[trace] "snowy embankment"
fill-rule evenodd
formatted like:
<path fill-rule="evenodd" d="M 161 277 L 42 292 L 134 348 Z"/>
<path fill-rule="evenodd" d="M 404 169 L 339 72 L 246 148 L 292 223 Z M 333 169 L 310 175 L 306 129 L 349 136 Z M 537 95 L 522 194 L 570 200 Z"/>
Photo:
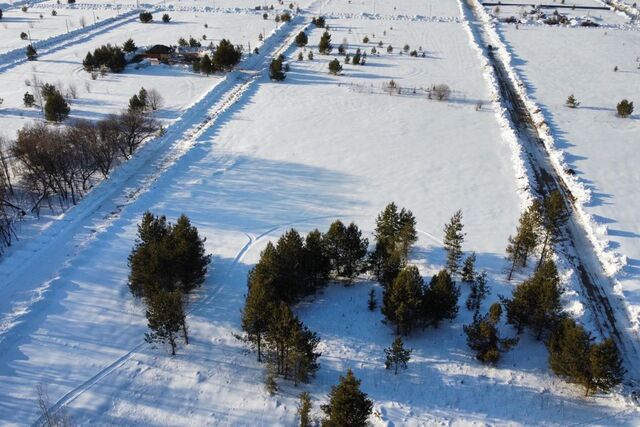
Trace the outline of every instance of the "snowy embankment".
<path fill-rule="evenodd" d="M 496 23 L 476 0 L 473 0 L 477 11 L 482 17 L 485 28 L 494 48 L 494 55 L 498 55 L 507 66 L 509 77 L 524 100 L 534 120 L 556 172 L 560 175 L 575 198 L 575 210 L 581 220 L 588 237 L 605 271 L 616 283 L 615 291 L 628 312 L 627 316 L 631 319 L 636 334 L 639 327 L 637 309 L 631 306 L 625 298 L 619 281 L 620 277 L 618 273 L 622 271 L 627 263 L 627 258 L 615 250 L 608 240 L 602 238 L 602 231 L 605 224 L 600 223 L 598 217 L 589 213 L 588 208 L 592 201 L 593 197 L 592 191 L 578 175 L 571 174 L 572 166 L 567 160 L 567 154 L 562 148 L 558 148 L 556 136 L 559 131 L 548 124 L 553 122 L 545 114 L 544 110 L 532 99 L 526 85 L 513 66 L 512 53 L 507 48 L 507 41 L 497 32 Z"/>

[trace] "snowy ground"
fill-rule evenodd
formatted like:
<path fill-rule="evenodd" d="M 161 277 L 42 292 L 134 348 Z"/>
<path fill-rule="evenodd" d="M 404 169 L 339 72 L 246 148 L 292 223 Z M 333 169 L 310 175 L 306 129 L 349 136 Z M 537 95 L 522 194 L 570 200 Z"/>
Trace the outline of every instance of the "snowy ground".
<path fill-rule="evenodd" d="M 56 84 L 65 92 L 71 85 L 77 89 L 78 97 L 71 101 L 71 118 L 96 119 L 119 112 L 127 107 L 129 98 L 143 86 L 147 89 L 156 89 L 164 99 L 164 104 L 157 117 L 169 122 L 178 118 L 185 108 L 193 103 L 220 80 L 221 76 L 213 75 L 208 77 L 193 73 L 187 66 L 158 64 L 136 70 L 132 64 L 121 73 L 108 75 L 93 80 L 91 74 L 83 70 L 82 63 L 86 53 L 105 43 L 121 45 L 129 38 L 133 38 L 137 46 L 151 46 L 155 44 L 176 44 L 179 37 L 188 39 L 191 35 L 206 44 L 210 42 L 217 43 L 224 37 L 236 44 L 255 47 L 259 43 L 258 38 L 261 33 L 268 35 L 275 27 L 275 21 L 264 21 L 260 15 L 199 12 L 171 12 L 172 20 L 168 25 L 161 21 L 145 24 L 139 22 L 135 13 L 129 18 L 117 22 L 106 32 L 101 31 L 79 43 L 73 43 L 65 48 L 44 54 L 36 61 L 27 61 L 12 67 L 0 74 L 0 98 L 5 99 L 0 111 L 0 127 L 4 136 L 12 138 L 17 130 L 34 119 L 41 120 L 43 115 L 38 109 L 24 107 L 22 99 L 26 91 L 32 92 L 34 76 L 41 82 Z M 201 39 L 204 34 L 207 41 Z"/>
<path fill-rule="evenodd" d="M 21 241 L 0 262 L 6 298 L 0 306 L 0 421 L 11 426 L 36 421 L 35 387 L 46 383 L 52 402 L 67 405 L 70 414 L 78 423 L 120 425 L 295 425 L 296 394 L 305 389 L 312 393 L 316 410 L 339 375 L 351 366 L 375 402 L 374 425 L 638 425 L 638 410 L 617 393 L 584 400 L 579 389 L 565 384 L 549 373 L 544 346 L 527 337 L 493 369 L 474 360 L 465 343 L 462 327 L 471 317 L 464 307 L 454 322 L 412 336 L 407 343 L 416 350 L 409 370 L 396 377 L 383 369 L 383 350 L 392 340 L 391 330 L 380 323 L 380 314 L 366 311 L 366 295 L 373 284 L 363 279 L 350 288 L 334 285 L 296 309 L 302 318 L 322 338 L 321 368 L 315 381 L 298 389 L 286 384 L 277 397 L 268 397 L 262 384 L 264 369 L 231 334 L 240 332 L 240 313 L 246 288 L 246 274 L 269 239 L 275 239 L 290 226 L 305 232 L 316 227 L 325 230 L 333 219 L 353 220 L 370 235 L 376 215 L 390 200 L 414 210 L 421 236 L 412 258 L 427 279 L 443 265 L 442 226 L 456 209 L 463 209 L 467 249 L 478 252 L 478 266 L 490 272 L 492 292 L 486 306 L 513 286 L 504 282 L 504 246 L 518 219 L 522 197 L 512 162 L 513 153 L 495 116 L 481 66 L 462 23 L 426 21 L 425 2 L 404 2 L 397 12 L 377 1 L 376 12 L 390 15 L 388 19 L 330 19 L 334 45 L 346 38 L 350 51 L 363 46 L 362 37 L 370 36 L 367 52 L 381 39 L 385 43 L 380 56 L 369 55 L 366 67 L 346 66 L 342 77 L 327 75 L 328 57 L 316 54 L 314 61 L 296 61 L 298 48 L 286 49 L 292 67 L 284 83 L 268 82 L 265 67 L 288 31 L 292 36 L 304 27 L 297 21 L 268 40 L 264 50 L 226 78 L 183 77 L 219 84 L 199 102 L 178 90 L 180 78 L 171 76 L 171 89 L 179 118 L 162 139 L 153 141 L 59 220 L 47 220 L 39 236 Z M 185 212 L 207 238 L 207 250 L 214 255 L 209 277 L 191 305 L 189 316 L 192 343 L 171 359 L 163 348 L 152 348 L 141 341 L 145 328 L 144 309 L 128 294 L 126 258 L 134 242 L 137 220 L 148 209 L 173 219 Z M 447 82 L 455 92 L 448 103 L 411 95 L 388 95 L 380 88 L 391 79 L 408 88 Z M 373 13 L 373 3 L 341 0 L 316 3 L 326 14 Z M 122 105 L 150 77 L 127 75 L 105 87 L 118 88 Z M 458 17 L 457 2 L 440 0 L 426 3 L 444 21 Z M 68 64 L 53 62 L 55 54 L 79 67 L 73 51 L 85 52 L 89 47 L 70 47 L 51 55 L 50 73 Z M 241 13 L 241 33 L 257 37 L 263 18 Z M 91 46 L 128 37 L 125 27 L 133 22 L 92 41 Z M 426 59 L 396 53 L 403 44 L 426 50 Z M 237 28 L 233 15 L 224 13 L 225 28 Z M 321 30 L 310 32 L 311 46 L 318 42 Z M 158 32 L 170 42 L 183 34 Z M 146 32 L 132 34 L 137 42 L 151 36 Z M 385 53 L 389 42 L 397 49 L 392 55 Z M 3 129 L 14 125 L 15 118 L 2 123 Z M 18 66 L 0 76 L 17 74 Z M 474 111 L 478 101 L 483 101 L 482 111 Z M 414 16 L 399 21 L 393 15 Z M 109 108 L 106 102 L 92 114 Z"/>
<path fill-rule="evenodd" d="M 615 30 L 571 28 L 556 28 L 521 26 L 519 30 L 509 24 L 499 27 L 512 55 L 512 63 L 525 83 L 528 94 L 541 107 L 543 115 L 551 128 L 556 147 L 569 167 L 575 170 L 579 180 L 587 191 L 575 195 L 585 200 L 585 211 L 591 218 L 594 232 L 607 254 L 603 254 L 604 265 L 622 285 L 617 290 L 629 305 L 636 328 L 640 319 L 640 237 L 637 232 L 640 201 L 637 189 L 640 184 L 640 176 L 637 169 L 638 155 L 635 145 L 640 130 L 639 117 L 636 113 L 629 120 L 616 117 L 616 105 L 623 97 L 633 101 L 640 99 L 640 65 L 636 53 L 640 51 L 640 32 Z M 579 109 L 570 109 L 565 106 L 567 96 L 573 93 L 581 103 Z M 539 49 L 540 45 L 553 45 L 553 49 Z M 620 71 L 613 72 L 616 65 Z"/>

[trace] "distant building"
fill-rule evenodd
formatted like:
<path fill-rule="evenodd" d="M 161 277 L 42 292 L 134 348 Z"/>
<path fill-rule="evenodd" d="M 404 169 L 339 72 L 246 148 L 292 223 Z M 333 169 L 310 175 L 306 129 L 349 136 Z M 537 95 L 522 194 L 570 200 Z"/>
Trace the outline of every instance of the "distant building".
<path fill-rule="evenodd" d="M 167 46 L 158 44 L 152 47 L 145 52 L 144 57 L 152 59 L 155 59 L 159 61 L 166 61 L 170 60 L 173 52 L 172 48 Z"/>

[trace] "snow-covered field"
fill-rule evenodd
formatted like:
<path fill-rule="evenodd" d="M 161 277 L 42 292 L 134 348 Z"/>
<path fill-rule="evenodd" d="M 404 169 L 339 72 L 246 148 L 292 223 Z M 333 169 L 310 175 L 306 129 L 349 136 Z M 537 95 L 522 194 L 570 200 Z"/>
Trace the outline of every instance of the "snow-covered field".
<path fill-rule="evenodd" d="M 426 279 L 443 267 L 442 227 L 456 209 L 463 209 L 467 251 L 477 251 L 479 268 L 488 270 L 492 292 L 482 310 L 501 295 L 508 295 L 513 285 L 504 281 L 504 248 L 515 227 L 525 195 L 508 135 L 498 120 L 480 61 L 455 0 L 407 1 L 397 5 L 374 0 L 329 0 L 300 5 L 337 18 L 328 20 L 335 47 L 345 39 L 350 54 L 360 47 L 368 53 L 366 66 L 344 65 L 343 76 L 329 76 L 327 62 L 337 56 L 318 55 L 316 46 L 322 30 L 310 28 L 310 46 L 316 58 L 297 61 L 298 49 L 290 37 L 305 27 L 312 15 L 302 16 L 269 36 L 259 54 L 246 59 L 237 72 L 206 78 L 181 69 L 156 66 L 91 80 L 79 64 L 88 50 L 107 42 L 120 43 L 132 36 L 138 45 L 175 42 L 179 36 L 201 35 L 207 22 L 207 41 L 226 37 L 255 47 L 259 32 L 269 33 L 275 24 L 254 13 L 205 12 L 204 6 L 253 8 L 254 1 L 175 2 L 172 24 L 127 22 L 107 32 L 48 54 L 34 63 L 18 65 L 0 74 L 0 127 L 9 135 L 38 114 L 27 115 L 20 104 L 26 78 L 37 72 L 39 80 L 77 84 L 81 96 L 71 104 L 73 117 L 96 117 L 121 110 L 138 87 L 157 88 L 166 100 L 161 116 L 171 123 L 165 136 L 150 142 L 74 208 L 56 218 L 47 217 L 0 260 L 0 369 L 0 425 L 28 425 L 37 420 L 36 386 L 45 384 L 54 409 L 64 406 L 75 422 L 85 425 L 186 425 L 245 426 L 295 425 L 297 394 L 305 389 L 312 394 L 316 416 L 332 384 L 351 367 L 375 403 L 372 421 L 375 426 L 485 425 L 638 425 L 638 408 L 619 393 L 583 399 L 580 388 L 565 384 L 549 372 L 545 346 L 527 336 L 493 368 L 479 363 L 468 349 L 461 326 L 472 320 L 464 305 L 468 290 L 463 286 L 460 313 L 456 321 L 412 335 L 406 342 L 415 350 L 408 370 L 396 376 L 384 369 L 383 350 L 394 339 L 391 329 L 365 307 L 368 291 L 379 286 L 363 277 L 349 288 L 334 284 L 295 308 L 299 316 L 321 339 L 321 367 L 312 383 L 297 388 L 283 382 L 278 396 L 270 397 L 263 387 L 265 369 L 233 334 L 240 333 L 240 314 L 246 289 L 246 275 L 265 245 L 292 226 L 304 233 L 317 227 L 324 231 L 334 219 L 357 222 L 370 238 L 376 214 L 391 200 L 414 211 L 421 235 L 411 258 Z M 598 34 L 594 29 L 533 42 L 525 38 L 539 30 L 521 29 L 507 36 L 517 54 L 545 55 L 538 46 L 555 44 L 567 54 L 553 60 L 573 74 L 544 78 L 545 92 L 561 116 L 569 154 L 588 136 L 584 149 L 595 150 L 592 169 L 586 170 L 587 159 L 569 158 L 575 169 L 604 191 L 625 199 L 611 206 L 600 196 L 600 215 L 615 218 L 621 231 L 633 234 L 634 221 L 632 136 L 637 119 L 620 122 L 605 103 L 620 96 L 589 85 L 590 79 L 604 78 L 600 86 L 632 93 L 635 71 L 624 74 L 623 59 L 628 56 L 611 35 L 600 35 L 607 45 L 576 34 Z M 190 345 L 179 347 L 177 357 L 143 343 L 145 308 L 128 293 L 126 260 L 134 241 L 137 222 L 146 209 L 173 219 L 185 212 L 207 239 L 206 248 L 213 256 L 209 277 L 189 307 Z M 568 58 L 573 35 L 604 58 L 620 61 L 618 74 L 587 56 Z M 268 58 L 283 51 L 292 65 L 284 83 L 269 82 L 267 75 Z M 453 89 L 450 101 L 430 100 L 411 91 L 443 82 Z M 584 103 L 579 110 L 564 111 L 567 90 Z M 398 54 L 403 44 L 425 51 L 425 58 Z M 392 79 L 407 91 L 389 96 L 382 87 Z M 627 180 L 595 181 L 609 173 L 626 173 Z M 638 32 L 627 32 L 623 41 L 637 48 Z M 552 67 L 535 58 L 536 66 L 550 74 Z M 599 187 L 613 182 L 617 192 Z M 178 6 L 203 9 L 177 11 Z M 593 72 L 576 75 L 587 66 Z"/>
<path fill-rule="evenodd" d="M 575 194 L 582 200 L 595 234 L 606 253 L 602 255 L 606 267 L 620 283 L 618 292 L 629 305 L 636 328 L 640 319 L 640 238 L 638 223 L 640 174 L 637 167 L 639 156 L 636 145 L 640 131 L 640 121 L 636 112 L 629 120 L 616 117 L 616 103 L 625 98 L 634 101 L 640 99 L 640 65 L 637 54 L 640 50 L 640 32 L 602 29 L 560 28 L 522 26 L 517 30 L 512 25 L 505 25 L 500 28 L 512 57 L 512 63 L 521 77 L 532 100 L 541 107 L 544 117 L 551 128 L 556 147 L 569 168 L 573 169 L 586 190 Z M 577 109 L 566 108 L 565 101 L 573 93 L 581 104 Z M 540 50 L 540 45 L 554 47 Z"/>
<path fill-rule="evenodd" d="M 4 99 L 0 112 L 0 127 L 4 135 L 11 138 L 25 123 L 42 118 L 42 113 L 36 108 L 25 108 L 22 101 L 25 91 L 33 92 L 33 78 L 42 83 L 56 84 L 65 92 L 73 85 L 78 95 L 70 104 L 72 118 L 94 119 L 119 112 L 127 107 L 129 98 L 144 86 L 147 90 L 156 89 L 162 96 L 164 104 L 158 114 L 158 118 L 170 121 L 177 119 L 185 108 L 195 102 L 222 78 L 218 75 L 206 76 L 195 74 L 187 66 L 156 64 L 139 70 L 130 64 L 122 73 L 100 76 L 95 80 L 81 66 L 86 53 L 104 44 L 122 45 L 129 37 L 133 38 L 137 46 L 152 46 L 156 44 L 177 44 L 178 38 L 194 36 L 206 45 L 210 42 L 217 44 L 221 38 L 228 38 L 235 44 L 242 44 L 248 52 L 248 46 L 256 47 L 259 42 L 258 38 L 261 33 L 267 35 L 276 28 L 274 20 L 264 21 L 261 15 L 199 12 L 171 12 L 172 20 L 169 24 L 164 24 L 156 13 L 158 21 L 148 24 L 140 24 L 135 13 L 106 32 L 100 32 L 79 43 L 74 43 L 65 48 L 44 54 L 36 61 L 26 61 L 0 73 L 0 98 Z"/>

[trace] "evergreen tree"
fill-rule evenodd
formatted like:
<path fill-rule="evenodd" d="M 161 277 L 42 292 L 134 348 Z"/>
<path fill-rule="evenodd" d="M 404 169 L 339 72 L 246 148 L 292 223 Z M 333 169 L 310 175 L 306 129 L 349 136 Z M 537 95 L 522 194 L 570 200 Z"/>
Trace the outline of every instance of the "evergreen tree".
<path fill-rule="evenodd" d="M 423 314 L 425 321 L 437 328 L 442 320 L 455 318 L 458 311 L 458 305 L 459 289 L 456 287 L 447 270 L 443 269 L 436 275 L 432 279 L 428 287 L 424 293 L 423 304 Z"/>
<path fill-rule="evenodd" d="M 271 80 L 276 81 L 282 81 L 287 77 L 283 71 L 283 64 L 284 58 L 281 54 L 278 57 L 271 60 L 269 75 Z"/>
<path fill-rule="evenodd" d="M 368 306 L 369 311 L 375 311 L 377 307 L 377 302 L 375 294 L 375 289 L 372 288 L 369 293 L 368 302 L 367 306 Z"/>
<path fill-rule="evenodd" d="M 172 256 L 173 271 L 177 285 L 182 291 L 186 293 L 202 285 L 204 282 L 211 256 L 206 254 L 204 244 L 207 239 L 200 236 L 196 227 L 191 225 L 189 218 L 184 215 L 181 215 L 171 230 L 170 239 L 170 243 L 173 249 Z"/>
<path fill-rule="evenodd" d="M 475 266 L 476 256 L 474 251 L 465 259 L 462 270 L 461 279 L 464 282 L 470 283 L 474 281 L 476 276 L 475 271 Z"/>
<path fill-rule="evenodd" d="M 339 60 L 337 59 L 333 59 L 333 60 L 329 62 L 329 73 L 335 75 L 339 74 L 342 70 L 342 67 Z"/>
<path fill-rule="evenodd" d="M 46 97 L 44 109 L 45 116 L 46 120 L 56 122 L 61 122 L 65 120 L 69 115 L 70 109 L 68 104 L 64 98 L 57 89 L 50 94 Z"/>
<path fill-rule="evenodd" d="M 323 239 L 325 247 L 325 252 L 329 260 L 332 272 L 335 277 L 343 277 L 351 280 L 363 270 L 363 259 L 366 255 L 368 246 L 368 239 L 362 238 L 360 229 L 352 222 L 347 228 L 341 221 L 337 220 L 330 227 Z"/>
<path fill-rule="evenodd" d="M 476 354 L 476 358 L 484 363 L 495 363 L 499 360 L 501 352 L 507 351 L 517 343 L 517 339 L 501 339 L 496 326 L 500 319 L 502 311 L 499 303 L 495 303 L 491 306 L 489 314 L 483 316 L 475 315 L 473 323 L 463 327 L 464 331 L 467 336 L 467 344 Z"/>
<path fill-rule="evenodd" d="M 561 306 L 560 299 L 561 295 L 560 282 L 557 269 L 553 261 L 545 261 L 536 271 L 532 277 L 515 288 L 511 299 L 504 299 L 507 314 L 507 322 L 512 325 L 521 333 L 525 326 L 530 326 L 538 340 L 542 337 L 543 332 L 551 330 L 561 316 Z"/>
<path fill-rule="evenodd" d="M 123 51 L 129 53 L 136 51 L 137 48 L 132 38 L 130 38 L 124 42 L 122 49 Z"/>
<path fill-rule="evenodd" d="M 567 218 L 563 199 L 561 195 L 558 191 L 554 191 L 548 196 L 544 198 L 541 206 L 542 210 L 540 214 L 540 219 L 542 227 L 542 246 L 538 268 L 548 258 L 550 246 L 558 241 L 560 237 L 562 228 L 566 222 Z"/>
<path fill-rule="evenodd" d="M 142 23 L 148 23 L 152 21 L 153 19 L 152 13 L 150 12 L 144 11 L 139 14 L 139 18 Z"/>
<path fill-rule="evenodd" d="M 582 385 L 585 389 L 585 396 L 598 391 L 606 392 L 617 385 L 623 380 L 624 372 L 617 348 L 611 338 L 605 340 L 601 343 L 597 344 L 592 343 L 591 335 L 572 319 L 566 317 L 555 328 L 548 342 L 550 368 L 558 375 L 572 382 Z"/>
<path fill-rule="evenodd" d="M 88 52 L 83 61 L 83 69 L 88 72 L 94 70 L 95 62 L 95 61 L 91 52 Z"/>
<path fill-rule="evenodd" d="M 338 386 L 333 386 L 329 396 L 329 403 L 322 406 L 322 410 L 326 413 L 326 417 L 322 422 L 322 427 L 366 427 L 368 418 L 371 414 L 373 406 L 373 402 L 369 399 L 367 395 L 360 390 L 360 381 L 354 376 L 352 371 L 348 369 L 346 376 L 341 376 Z"/>
<path fill-rule="evenodd" d="M 208 76 L 214 71 L 214 68 L 212 62 L 210 58 L 206 53 L 200 60 L 198 69 L 199 68 L 200 72 L 201 72 Z"/>
<path fill-rule="evenodd" d="M 576 99 L 572 93 L 567 99 L 566 103 L 567 107 L 572 108 L 577 108 L 580 104 Z"/>
<path fill-rule="evenodd" d="M 303 47 L 307 45 L 308 41 L 308 37 L 304 31 L 302 31 L 298 33 L 295 39 L 295 42 L 298 47 Z"/>
<path fill-rule="evenodd" d="M 278 390 L 278 386 L 276 380 L 276 375 L 272 367 L 268 367 L 267 372 L 267 374 L 265 378 L 265 388 L 267 392 L 268 392 L 270 396 L 274 396 L 277 392 Z"/>
<path fill-rule="evenodd" d="M 231 42 L 225 39 L 222 39 L 216 48 L 212 62 L 215 68 L 215 69 L 226 70 L 231 70 L 235 65 L 239 63 L 242 55 L 240 48 L 233 46 Z"/>
<path fill-rule="evenodd" d="M 631 116 L 634 110 L 634 107 L 633 102 L 628 101 L 627 99 L 624 99 L 618 103 L 616 107 L 617 113 L 619 117 L 626 118 Z"/>
<path fill-rule="evenodd" d="M 28 60 L 35 60 L 37 56 L 38 55 L 36 50 L 31 43 L 26 47 L 26 55 Z"/>
<path fill-rule="evenodd" d="M 509 259 L 511 262 L 507 280 L 511 280 L 514 271 L 519 267 L 525 267 L 529 258 L 539 243 L 539 230 L 541 221 L 540 214 L 541 209 L 539 201 L 535 200 L 522 214 L 520 218 L 515 237 L 509 237 L 509 244 L 506 250 Z"/>
<path fill-rule="evenodd" d="M 416 222 L 412 212 L 403 208 L 399 212 L 395 203 L 390 203 L 385 208 L 378 216 L 376 220 L 376 229 L 375 234 L 376 242 L 376 246 L 369 260 L 374 274 L 385 287 L 394 280 L 401 268 L 405 266 L 407 261 L 409 251 L 412 245 L 417 241 Z"/>
<path fill-rule="evenodd" d="M 319 288 L 327 283 L 330 273 L 331 267 L 330 262 L 325 252 L 325 247 L 324 238 L 321 232 L 316 229 L 306 235 L 303 252 L 303 268 L 306 286 L 305 295 L 313 293 Z"/>
<path fill-rule="evenodd" d="M 484 271 L 476 276 L 471 284 L 471 291 L 466 302 L 466 306 L 468 310 L 472 310 L 476 313 L 478 313 L 480 309 L 482 302 L 486 296 L 489 292 L 487 285 L 487 275 L 485 271 Z"/>
<path fill-rule="evenodd" d="M 258 357 L 258 361 L 262 361 L 262 356 L 263 338 L 267 331 L 269 321 L 272 316 L 273 304 L 273 297 L 269 292 L 265 283 L 256 279 L 250 275 L 249 288 L 244 307 L 242 311 L 242 328 L 247 334 L 249 342 L 257 349 Z"/>
<path fill-rule="evenodd" d="M 312 427 L 311 411 L 312 405 L 309 392 L 303 392 L 299 395 L 298 414 L 300 420 L 299 425 L 301 427 Z"/>
<path fill-rule="evenodd" d="M 30 108 L 34 106 L 35 106 L 35 99 L 34 95 L 26 91 L 23 97 L 23 102 L 25 107 Z"/>
<path fill-rule="evenodd" d="M 128 110 L 131 112 L 143 112 L 146 106 L 139 98 L 137 94 L 135 94 L 130 98 L 129 103 Z"/>
<path fill-rule="evenodd" d="M 450 274 L 454 275 L 458 273 L 460 261 L 462 257 L 462 242 L 463 244 L 465 234 L 462 232 L 463 228 L 462 219 L 462 211 L 458 210 L 452 217 L 449 223 L 444 226 L 444 248 L 447 253 L 446 267 Z"/>
<path fill-rule="evenodd" d="M 188 343 L 185 315 L 182 302 L 182 297 L 180 291 L 166 292 L 161 290 L 157 293 L 152 295 L 148 298 L 148 308 L 146 314 L 148 322 L 148 326 L 151 331 L 145 335 L 145 341 L 151 343 L 158 342 L 170 345 L 172 355 L 175 355 L 177 333 L 182 330 L 184 334 L 185 342 Z"/>
<path fill-rule="evenodd" d="M 386 369 L 391 369 L 393 366 L 396 376 L 398 372 L 398 368 L 407 369 L 407 364 L 411 358 L 412 349 L 405 349 L 402 339 L 398 336 L 389 348 L 384 349 L 386 357 L 385 365 Z"/>
<path fill-rule="evenodd" d="M 169 14 L 165 13 L 162 17 L 162 21 L 165 23 L 169 23 L 171 20 L 171 16 L 170 18 Z"/>
<path fill-rule="evenodd" d="M 403 269 L 389 288 L 383 293 L 383 301 L 382 312 L 386 317 L 388 321 L 395 325 L 397 334 L 410 334 L 413 329 L 418 323 L 421 317 L 421 307 L 423 296 L 423 291 L 424 283 L 417 267 L 415 266 L 408 266 Z"/>
<path fill-rule="evenodd" d="M 321 54 L 328 54 L 332 51 L 331 37 L 330 33 L 326 30 L 321 37 L 318 47 Z"/>
<path fill-rule="evenodd" d="M 312 61 L 314 58 L 313 52 L 311 50 L 309 51 L 307 56 L 309 61 Z"/>

